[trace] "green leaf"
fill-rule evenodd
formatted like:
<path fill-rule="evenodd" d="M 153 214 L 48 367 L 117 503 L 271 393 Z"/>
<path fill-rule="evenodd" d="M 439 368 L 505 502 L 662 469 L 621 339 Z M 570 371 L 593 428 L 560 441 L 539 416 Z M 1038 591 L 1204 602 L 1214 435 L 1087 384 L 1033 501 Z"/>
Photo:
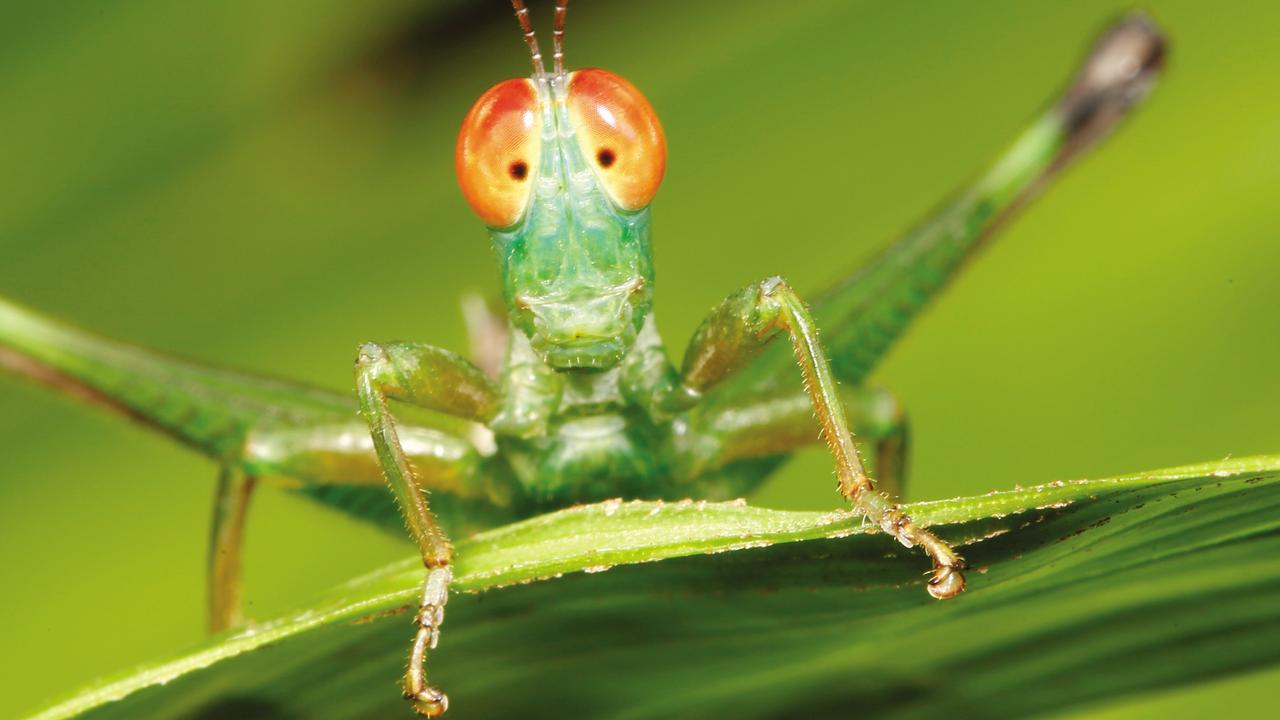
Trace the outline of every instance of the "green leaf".
<path fill-rule="evenodd" d="M 850 512 L 810 513 L 763 510 L 740 503 L 610 502 L 565 510 L 481 534 L 459 545 L 458 576 L 441 647 L 432 654 L 431 679 L 452 695 L 454 717 L 551 716 L 799 716 L 828 713 L 907 717 L 1023 715 L 1263 665 L 1280 658 L 1280 456 L 1229 461 L 1103 480 L 1067 482 L 910 506 L 915 517 L 962 545 L 973 567 L 968 591 L 955 601 L 933 602 L 922 589 L 923 557 L 866 528 Z M 216 638 L 188 653 L 96 684 L 39 715 L 59 719 L 94 709 L 91 717 L 411 717 L 397 691 L 421 569 L 410 559 L 362 577 L 290 615 Z"/>

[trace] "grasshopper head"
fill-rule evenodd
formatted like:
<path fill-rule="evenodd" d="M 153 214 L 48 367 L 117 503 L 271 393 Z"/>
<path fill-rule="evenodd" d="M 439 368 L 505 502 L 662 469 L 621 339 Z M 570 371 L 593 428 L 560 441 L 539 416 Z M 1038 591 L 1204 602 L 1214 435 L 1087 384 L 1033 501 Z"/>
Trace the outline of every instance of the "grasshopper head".
<path fill-rule="evenodd" d="M 665 169 L 665 140 L 656 116 L 641 93 L 617 75 L 596 68 L 546 75 L 535 47 L 535 73 L 532 78 L 503 81 L 481 96 L 464 121 L 457 144 L 456 167 L 464 195 L 488 228 L 499 259 L 504 295 L 513 325 L 526 335 L 542 360 L 555 369 L 601 369 L 615 366 L 630 349 L 651 308 L 653 279 L 649 207 Z"/>

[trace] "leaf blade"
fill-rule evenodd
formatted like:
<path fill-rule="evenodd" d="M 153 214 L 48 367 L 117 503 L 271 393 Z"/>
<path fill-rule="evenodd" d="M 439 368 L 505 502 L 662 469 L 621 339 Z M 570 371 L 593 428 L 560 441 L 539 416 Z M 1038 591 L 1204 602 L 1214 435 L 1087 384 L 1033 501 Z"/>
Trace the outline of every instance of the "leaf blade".
<path fill-rule="evenodd" d="M 917 717 L 944 711 L 1007 715 L 1039 711 L 1280 660 L 1273 591 L 1280 589 L 1280 460 L 1268 457 L 1201 465 L 1097 481 L 1079 481 L 912 506 L 922 522 L 944 523 L 943 535 L 961 539 L 976 569 L 970 591 L 958 602 L 934 603 L 920 589 L 924 560 L 877 535 L 861 536 L 858 519 L 846 513 L 802 513 L 761 510 L 734 503 L 610 503 L 574 508 L 484 533 L 459 545 L 458 589 L 472 592 L 512 585 L 505 590 L 456 596 L 441 649 L 434 655 L 433 676 L 454 695 L 457 716 L 579 712 L 627 717 L 730 712 L 750 716 L 829 712 L 855 704 L 863 714 Z M 210 642 L 202 649 L 90 689 L 38 717 L 65 717 L 97 707 L 96 716 L 166 716 L 255 703 L 279 716 L 346 716 L 404 711 L 394 689 L 409 626 L 381 620 L 413 602 L 420 571 L 410 559 L 351 582 L 294 615 Z M 604 576 L 578 571 L 620 565 Z M 1149 662 L 1155 652 L 1178 662 Z M 555 582 L 532 582 L 570 572 Z"/>

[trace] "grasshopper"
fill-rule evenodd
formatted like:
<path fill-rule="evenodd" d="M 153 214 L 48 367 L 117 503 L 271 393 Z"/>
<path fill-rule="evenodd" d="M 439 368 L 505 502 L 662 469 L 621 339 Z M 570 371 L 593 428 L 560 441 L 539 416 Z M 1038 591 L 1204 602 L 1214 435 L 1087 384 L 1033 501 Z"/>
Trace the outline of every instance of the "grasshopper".
<path fill-rule="evenodd" d="M 926 592 L 940 600 L 964 591 L 966 563 L 945 541 L 912 520 L 894 500 L 903 483 L 907 427 L 894 396 L 862 384 L 889 346 L 977 249 L 1053 176 L 1109 132 L 1150 89 L 1164 59 L 1164 39 L 1150 21 L 1138 14 L 1121 20 L 1101 37 L 1066 90 L 975 180 L 861 270 L 805 303 L 784 279 L 772 276 L 732 294 L 710 312 L 689 343 L 679 367 L 670 361 L 652 313 L 654 277 L 649 208 L 664 175 L 667 145 L 658 118 L 640 91 L 618 75 L 597 68 L 566 72 L 563 47 L 567 0 L 555 4 L 551 70 L 545 66 L 526 6 L 512 2 L 533 65 L 532 76 L 499 82 L 478 98 L 457 137 L 456 168 L 463 195 L 488 230 L 499 263 L 503 313 L 471 307 L 474 358 L 419 343 L 365 343 L 355 361 L 356 397 L 174 359 L 83 332 L 0 299 L 0 366 L 127 414 L 214 458 L 220 464 L 209 566 L 209 626 L 216 632 L 239 623 L 241 537 L 250 498 L 260 480 L 285 479 L 322 501 L 383 519 L 394 506 L 421 554 L 424 577 L 403 689 L 415 712 L 431 718 L 446 712 L 449 698 L 427 682 L 427 655 L 439 640 L 454 559 L 450 536 L 562 507 L 618 497 L 661 499 L 739 497 L 759 486 L 789 453 L 814 441 L 814 426 L 834 457 L 837 491 L 866 521 L 930 558 Z"/>

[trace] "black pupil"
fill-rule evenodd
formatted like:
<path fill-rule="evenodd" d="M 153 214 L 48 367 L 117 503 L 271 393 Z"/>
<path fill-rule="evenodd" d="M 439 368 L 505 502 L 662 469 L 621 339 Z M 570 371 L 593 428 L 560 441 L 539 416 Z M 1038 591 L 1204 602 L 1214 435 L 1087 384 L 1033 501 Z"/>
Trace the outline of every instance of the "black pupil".
<path fill-rule="evenodd" d="M 526 178 L 528 173 L 528 165 L 523 161 L 517 161 L 512 163 L 509 169 L 510 175 L 517 180 L 522 180 Z"/>
<path fill-rule="evenodd" d="M 597 158 L 599 165 L 604 168 L 610 167 L 616 160 L 616 154 L 610 149 L 604 148 L 598 151 Z"/>

